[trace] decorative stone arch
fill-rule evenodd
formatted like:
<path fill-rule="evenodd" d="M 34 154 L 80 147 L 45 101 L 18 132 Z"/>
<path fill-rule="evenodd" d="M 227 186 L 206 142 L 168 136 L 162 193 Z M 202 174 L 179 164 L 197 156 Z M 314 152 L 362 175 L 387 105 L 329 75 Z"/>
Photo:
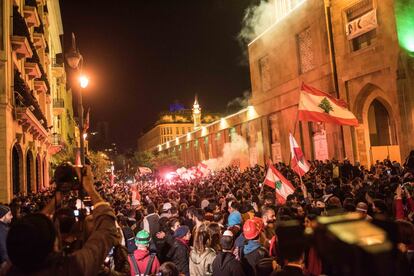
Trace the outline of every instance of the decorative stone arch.
<path fill-rule="evenodd" d="M 35 157 L 31 148 L 28 148 L 25 155 L 26 156 L 25 160 L 25 164 L 26 184 L 26 192 L 29 193 L 36 192 L 36 188 L 35 169 Z"/>
<path fill-rule="evenodd" d="M 372 104 L 379 104 L 384 107 L 388 115 L 388 121 L 390 133 L 390 145 L 398 145 L 397 128 L 397 114 L 393 107 L 391 98 L 378 86 L 372 83 L 368 83 L 362 87 L 356 99 L 352 110 L 356 116 L 360 124 L 359 126 L 355 128 L 357 142 L 358 160 L 365 165 L 371 165 L 372 153 L 372 149 L 369 125 L 369 111 Z"/>
<path fill-rule="evenodd" d="M 24 170 L 23 161 L 24 161 L 22 148 L 20 144 L 16 142 L 11 148 L 11 174 L 12 190 L 12 194 L 15 195 L 19 193 L 24 192 Z"/>

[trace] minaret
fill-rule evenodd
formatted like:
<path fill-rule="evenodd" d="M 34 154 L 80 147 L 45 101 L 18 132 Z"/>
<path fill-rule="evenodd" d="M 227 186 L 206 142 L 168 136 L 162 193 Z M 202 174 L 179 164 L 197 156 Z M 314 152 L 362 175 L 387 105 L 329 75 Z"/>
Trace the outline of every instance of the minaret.
<path fill-rule="evenodd" d="M 198 102 L 197 95 L 195 96 L 195 100 L 194 102 L 192 112 L 193 110 L 193 117 L 194 129 L 197 129 L 201 127 L 201 109 Z"/>

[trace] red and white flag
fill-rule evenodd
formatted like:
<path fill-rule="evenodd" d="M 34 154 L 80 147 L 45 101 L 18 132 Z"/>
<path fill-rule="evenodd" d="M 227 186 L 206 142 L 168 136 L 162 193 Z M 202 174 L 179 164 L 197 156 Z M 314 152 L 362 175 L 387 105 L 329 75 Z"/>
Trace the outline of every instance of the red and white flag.
<path fill-rule="evenodd" d="M 301 121 L 324 122 L 342 125 L 358 126 L 358 121 L 354 114 L 349 110 L 347 108 L 347 104 L 343 100 L 337 99 L 328 94 L 310 86 L 306 85 L 303 82 L 301 89 L 298 110 L 298 119 Z"/>
<path fill-rule="evenodd" d="M 199 163 L 197 167 L 198 171 L 200 172 L 201 176 L 207 176 L 210 172 L 210 171 L 207 165 L 203 163 Z"/>
<path fill-rule="evenodd" d="M 138 167 L 138 171 L 140 175 L 142 175 L 151 174 L 152 172 L 152 170 L 150 168 L 146 167 Z"/>
<path fill-rule="evenodd" d="M 290 132 L 289 137 L 290 144 L 291 158 L 292 156 L 291 163 L 291 167 L 298 175 L 302 176 L 307 172 L 310 170 L 310 166 L 305 157 L 302 150 L 301 149 L 297 143 L 293 135 Z"/>
<path fill-rule="evenodd" d="M 264 184 L 274 189 L 276 189 L 276 199 L 278 204 L 281 205 L 285 204 L 288 195 L 294 193 L 294 188 L 290 181 L 285 178 L 271 163 L 269 163 L 269 167 L 264 182 Z"/>
<path fill-rule="evenodd" d="M 90 108 L 88 108 L 84 122 L 83 129 L 84 133 L 85 132 L 89 129 L 90 123 Z"/>

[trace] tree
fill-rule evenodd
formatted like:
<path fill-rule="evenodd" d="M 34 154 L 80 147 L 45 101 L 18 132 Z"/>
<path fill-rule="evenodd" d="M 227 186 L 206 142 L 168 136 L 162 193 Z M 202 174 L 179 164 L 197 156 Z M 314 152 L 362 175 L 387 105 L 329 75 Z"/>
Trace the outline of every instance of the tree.
<path fill-rule="evenodd" d="M 89 159 L 91 163 L 92 171 L 97 180 L 101 180 L 105 178 L 107 174 L 107 172 L 110 168 L 111 163 L 108 157 L 105 153 L 99 151 L 95 152 L 93 151 L 89 151 L 88 156 Z"/>
<path fill-rule="evenodd" d="M 157 170 L 168 167 L 171 168 L 178 168 L 183 166 L 183 162 L 182 161 L 175 153 L 173 154 L 160 153 L 160 154 L 154 156 L 152 160 L 152 164 L 154 169 Z"/>
<path fill-rule="evenodd" d="M 68 149 L 65 147 L 63 147 L 59 152 L 51 156 L 51 165 L 52 169 L 54 169 L 59 165 L 65 162 L 71 162 L 73 165 L 74 161 L 74 157 L 73 154 L 69 153 Z"/>
<path fill-rule="evenodd" d="M 133 160 L 134 165 L 138 167 L 139 166 L 148 167 L 152 169 L 153 169 L 153 163 L 154 155 L 152 152 L 148 151 L 143 151 L 145 152 L 135 152 Z"/>

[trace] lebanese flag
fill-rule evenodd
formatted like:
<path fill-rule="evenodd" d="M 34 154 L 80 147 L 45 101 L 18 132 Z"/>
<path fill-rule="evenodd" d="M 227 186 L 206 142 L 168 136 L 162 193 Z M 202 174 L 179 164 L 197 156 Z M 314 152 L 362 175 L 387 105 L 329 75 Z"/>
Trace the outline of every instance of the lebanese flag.
<path fill-rule="evenodd" d="M 347 108 L 347 104 L 343 100 L 337 99 L 328 94 L 308 85 L 302 83 L 298 109 L 298 119 L 301 121 L 324 122 L 342 125 L 358 126 L 358 121 L 354 114 L 349 110 Z"/>
<path fill-rule="evenodd" d="M 198 170 L 201 174 L 201 176 L 205 176 L 209 174 L 210 171 L 207 165 L 203 163 L 199 163 L 197 167 Z"/>
<path fill-rule="evenodd" d="M 276 199 L 278 204 L 281 205 L 285 204 L 288 195 L 292 194 L 295 190 L 292 184 L 270 163 L 269 162 L 269 166 L 264 183 L 264 184 L 274 189 L 276 189 Z"/>
<path fill-rule="evenodd" d="M 302 176 L 310 170 L 310 166 L 305 157 L 302 150 L 301 149 L 297 143 L 293 135 L 291 133 L 289 134 L 290 148 L 292 158 L 291 163 L 291 167 L 298 175 Z"/>

